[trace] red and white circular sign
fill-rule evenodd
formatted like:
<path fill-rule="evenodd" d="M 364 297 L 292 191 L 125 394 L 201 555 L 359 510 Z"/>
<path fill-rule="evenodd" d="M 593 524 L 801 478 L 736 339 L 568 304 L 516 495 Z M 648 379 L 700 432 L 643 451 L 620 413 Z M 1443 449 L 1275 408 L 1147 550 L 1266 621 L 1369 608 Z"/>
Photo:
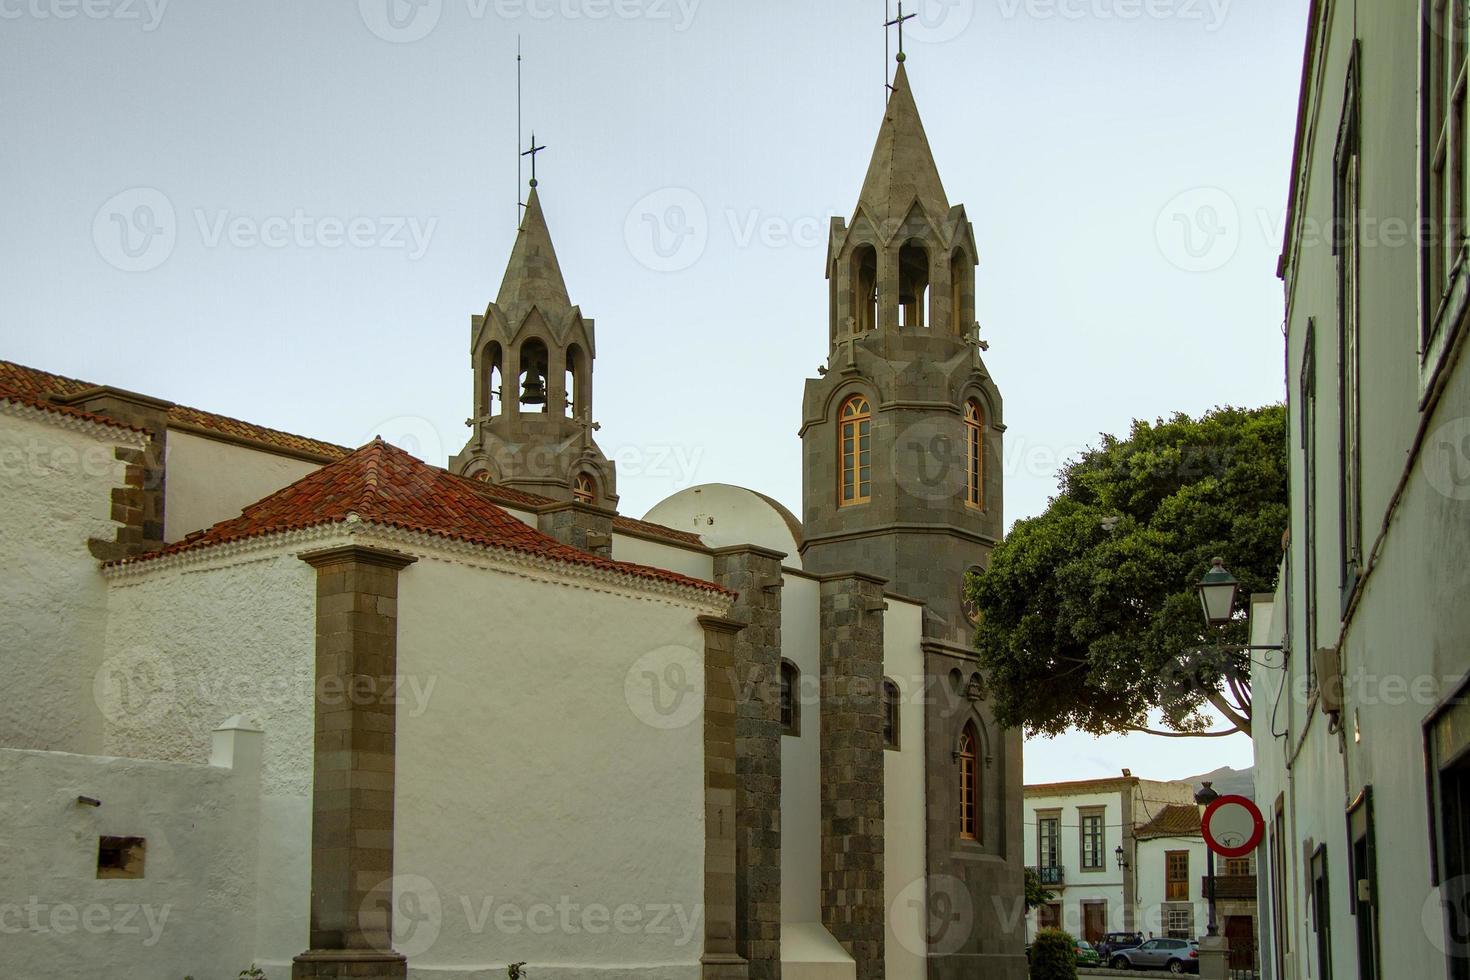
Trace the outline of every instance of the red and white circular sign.
<path fill-rule="evenodd" d="M 1263 838 L 1265 826 L 1262 814 L 1252 801 L 1242 795 L 1221 796 L 1207 808 L 1202 820 L 1204 838 L 1211 851 L 1228 858 L 1237 858 L 1246 856 L 1255 850 Z"/>

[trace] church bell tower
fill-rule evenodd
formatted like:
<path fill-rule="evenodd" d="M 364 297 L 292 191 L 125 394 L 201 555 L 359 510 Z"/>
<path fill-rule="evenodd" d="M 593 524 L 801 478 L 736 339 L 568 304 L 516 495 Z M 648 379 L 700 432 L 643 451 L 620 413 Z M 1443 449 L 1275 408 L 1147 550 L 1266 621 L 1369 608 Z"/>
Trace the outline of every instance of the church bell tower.
<path fill-rule="evenodd" d="M 577 501 L 615 510 L 617 500 L 615 468 L 594 441 L 592 388 L 595 347 L 594 322 L 571 303 L 534 182 L 498 296 L 471 323 L 471 357 L 474 370 L 474 416 L 469 422 L 473 432 L 465 448 L 449 462 L 452 471 L 557 500 Z"/>
<path fill-rule="evenodd" d="M 1002 399 L 983 359 L 975 313 L 976 242 L 965 208 L 947 199 L 901 57 L 872 159 L 851 221 L 832 220 L 826 271 L 830 291 L 828 363 L 805 386 L 803 405 L 803 568 L 822 577 L 858 571 L 885 579 L 888 591 L 925 602 L 922 646 L 925 675 L 926 854 L 931 917 L 938 908 L 967 909 L 973 924 L 965 936 L 931 933 L 928 966 L 931 979 L 983 976 L 1020 980 L 1025 974 L 1023 912 L 1009 914 L 1023 891 L 1021 736 L 996 725 L 973 647 L 974 622 L 964 597 L 965 573 L 984 568 L 1002 535 Z M 981 767 L 977 782 L 961 780 L 962 757 Z M 961 799 L 963 786 L 976 786 L 977 800 Z"/>

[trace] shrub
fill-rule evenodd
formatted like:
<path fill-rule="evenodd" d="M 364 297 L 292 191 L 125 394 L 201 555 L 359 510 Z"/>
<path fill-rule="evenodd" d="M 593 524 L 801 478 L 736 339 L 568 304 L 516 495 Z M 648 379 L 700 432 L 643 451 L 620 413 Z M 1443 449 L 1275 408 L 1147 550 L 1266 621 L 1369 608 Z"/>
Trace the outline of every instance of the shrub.
<path fill-rule="evenodd" d="M 1038 933 L 1032 945 L 1030 959 L 1030 980 L 1076 980 L 1076 941 L 1070 934 L 1058 929 L 1044 929 Z"/>

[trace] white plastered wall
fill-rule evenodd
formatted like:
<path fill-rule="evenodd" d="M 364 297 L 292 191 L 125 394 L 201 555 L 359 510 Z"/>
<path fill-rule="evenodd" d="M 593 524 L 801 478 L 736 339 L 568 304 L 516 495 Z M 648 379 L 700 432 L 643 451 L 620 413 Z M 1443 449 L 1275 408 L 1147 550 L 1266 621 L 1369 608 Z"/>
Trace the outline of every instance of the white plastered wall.
<path fill-rule="evenodd" d="M 414 976 L 432 977 L 478 970 L 501 976 L 508 962 L 528 961 L 536 978 L 606 977 L 669 980 L 698 977 L 703 935 L 703 634 L 695 608 L 551 582 L 426 557 L 400 574 L 399 588 L 399 670 L 421 692 L 418 706 L 398 708 L 396 868 L 399 908 L 437 909 L 414 932 L 402 921 L 395 929 Z"/>
<path fill-rule="evenodd" d="M 243 508 L 276 492 L 319 468 L 320 464 L 170 428 L 167 439 L 167 464 L 165 486 L 165 539 L 169 542 L 179 541 L 190 533 L 238 516 Z"/>
<path fill-rule="evenodd" d="M 885 903 L 888 907 L 885 962 L 887 980 L 921 980 L 926 976 L 925 939 L 929 932 L 926 880 L 926 810 L 924 720 L 926 694 L 924 656 L 921 644 L 923 605 L 889 597 L 884 619 L 885 639 L 885 676 L 898 685 L 901 697 L 899 749 L 884 752 L 885 817 L 884 872 Z"/>
<path fill-rule="evenodd" d="M 112 489 L 124 486 L 125 464 L 114 458 L 118 446 L 143 446 L 126 432 L 89 424 L 76 426 L 70 419 L 0 403 L 0 565 L 7 569 L 5 602 L 0 604 L 0 667 L 5 677 L 5 697 L 0 702 L 0 746 L 83 752 L 100 750 L 102 725 L 91 695 L 93 676 L 102 658 L 102 641 L 106 612 L 106 591 L 97 559 L 88 551 L 88 539 L 115 540 L 118 525 L 111 521 Z"/>
<path fill-rule="evenodd" d="M 219 733 L 211 764 L 188 764 L 0 748 L 0 853 L 4 853 L 4 889 L 0 896 L 0 975 L 18 980 L 64 977 L 106 977 L 110 980 L 236 976 L 252 959 L 260 733 L 238 730 Z M 144 837 L 143 878 L 124 880 L 95 877 L 100 836 Z M 84 795 L 101 806 L 78 801 Z"/>

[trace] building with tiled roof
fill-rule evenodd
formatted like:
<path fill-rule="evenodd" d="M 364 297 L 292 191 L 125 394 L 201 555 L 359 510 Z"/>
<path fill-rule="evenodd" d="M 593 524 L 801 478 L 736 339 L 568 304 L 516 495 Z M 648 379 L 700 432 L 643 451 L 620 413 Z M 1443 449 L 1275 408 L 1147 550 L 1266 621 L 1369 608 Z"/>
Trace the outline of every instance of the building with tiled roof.
<path fill-rule="evenodd" d="M 827 364 L 790 401 L 804 450 L 802 515 L 755 489 L 708 483 L 682 488 L 640 518 L 620 512 L 616 465 L 600 448 L 593 396 L 596 326 L 574 303 L 553 243 L 542 188 L 532 189 L 495 298 L 470 320 L 466 444 L 449 459 L 422 459 L 381 439 L 350 448 L 115 387 L 0 360 L 0 555 L 7 567 L 0 631 L 7 638 L 7 696 L 0 704 L 1 825 L 18 845 L 6 880 L 12 891 L 79 906 L 122 894 L 137 904 L 180 909 L 145 959 L 89 934 L 6 936 L 7 976 L 232 975 L 251 962 L 278 980 L 500 975 L 521 961 L 533 976 L 739 980 L 797 977 L 1024 980 L 1023 840 L 1020 732 L 999 725 L 974 653 L 963 578 L 983 565 L 1003 532 L 1003 405 L 975 332 L 975 237 L 964 208 L 947 200 L 904 66 L 900 65 L 853 215 L 832 225 Z M 615 928 L 503 929 L 505 905 L 530 920 L 568 905 Z M 934 912 L 964 909 L 965 927 L 934 934 Z"/>

